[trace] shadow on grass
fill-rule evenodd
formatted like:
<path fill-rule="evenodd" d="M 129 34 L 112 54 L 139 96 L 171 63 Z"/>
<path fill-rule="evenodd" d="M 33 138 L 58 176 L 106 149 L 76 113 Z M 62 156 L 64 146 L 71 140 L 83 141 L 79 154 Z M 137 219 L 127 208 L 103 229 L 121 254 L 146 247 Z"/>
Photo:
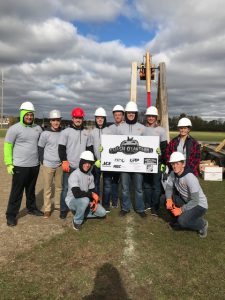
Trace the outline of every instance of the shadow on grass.
<path fill-rule="evenodd" d="M 43 190 L 44 189 L 40 190 L 38 194 L 36 196 L 36 204 L 38 209 L 40 209 L 43 205 Z M 19 213 L 18 215 L 18 219 L 23 217 L 27 215 L 27 208 L 23 208 Z"/>
<path fill-rule="evenodd" d="M 106 263 L 101 266 L 101 267 L 97 272 L 94 285 L 94 288 L 90 295 L 84 297 L 83 300 L 98 300 L 102 299 L 107 300 L 107 299 L 114 300 L 129 300 L 128 296 L 123 286 L 120 274 L 116 268 L 111 264 L 110 263 Z"/>

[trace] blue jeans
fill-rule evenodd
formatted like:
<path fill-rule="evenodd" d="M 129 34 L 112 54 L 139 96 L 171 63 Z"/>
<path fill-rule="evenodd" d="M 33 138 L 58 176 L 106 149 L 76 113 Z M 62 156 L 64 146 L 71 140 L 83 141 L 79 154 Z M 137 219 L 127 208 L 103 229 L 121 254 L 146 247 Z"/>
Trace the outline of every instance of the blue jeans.
<path fill-rule="evenodd" d="M 201 230 L 205 226 L 206 222 L 203 218 L 203 216 L 206 212 L 208 210 L 198 205 L 191 209 L 183 212 L 177 219 L 178 224 L 183 228 L 192 230 L 197 231 Z M 183 206 L 185 202 L 179 196 L 175 195 L 173 199 L 176 206 L 181 207 Z"/>
<path fill-rule="evenodd" d="M 88 218 L 105 217 L 106 213 L 105 209 L 100 205 L 102 204 L 98 204 L 97 209 L 95 212 L 92 212 L 89 205 L 90 201 L 91 200 L 87 197 L 82 197 L 84 198 L 74 198 L 74 199 L 70 201 L 69 206 L 70 209 L 76 212 L 73 219 L 76 224 L 82 224 L 84 219 L 84 218 Z"/>
<path fill-rule="evenodd" d="M 68 212 L 69 210 L 68 206 L 66 204 L 65 199 L 67 195 L 68 189 L 68 181 L 69 175 L 76 169 L 70 168 L 70 172 L 69 173 L 67 172 L 63 172 L 63 182 L 61 195 L 60 202 L 60 211 L 63 212 Z"/>
<path fill-rule="evenodd" d="M 112 181 L 111 172 L 103 172 L 103 191 L 102 204 L 104 208 L 109 208 L 110 206 L 110 200 L 111 192 L 112 184 L 111 186 Z"/>
<path fill-rule="evenodd" d="M 144 196 L 145 200 L 145 204 L 146 208 L 150 207 L 151 208 L 155 208 L 153 209 L 158 210 L 160 205 L 161 187 L 161 179 L 162 173 L 159 171 L 158 173 L 150 174 L 144 174 L 143 179 Z"/>
<path fill-rule="evenodd" d="M 143 212 L 145 208 L 144 206 L 143 195 L 142 182 L 143 184 L 143 175 L 139 173 L 121 173 L 122 193 L 122 210 L 129 212 L 131 207 L 131 198 L 130 191 L 131 187 L 130 185 L 133 179 L 133 183 L 135 188 L 135 208 L 136 212 Z"/>
<path fill-rule="evenodd" d="M 120 173 L 111 172 L 103 172 L 103 193 L 102 202 L 103 206 L 107 208 L 110 207 L 110 200 L 112 194 L 112 204 L 113 206 L 117 206 L 118 200 L 118 184 Z M 113 174 L 115 173 L 115 175 Z"/>

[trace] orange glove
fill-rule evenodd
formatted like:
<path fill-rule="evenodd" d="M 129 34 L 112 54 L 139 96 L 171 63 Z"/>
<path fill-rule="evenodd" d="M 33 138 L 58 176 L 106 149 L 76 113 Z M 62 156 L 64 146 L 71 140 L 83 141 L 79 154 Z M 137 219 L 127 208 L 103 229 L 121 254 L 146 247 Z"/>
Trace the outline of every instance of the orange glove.
<path fill-rule="evenodd" d="M 174 204 L 173 200 L 171 199 L 167 199 L 166 202 L 166 209 L 169 210 L 173 209 L 175 205 Z"/>
<path fill-rule="evenodd" d="M 98 203 L 94 202 L 96 201 L 94 199 L 91 203 L 90 201 L 90 207 L 92 212 L 94 213 L 97 209 Z"/>
<path fill-rule="evenodd" d="M 99 195 L 97 193 L 93 192 L 92 193 L 92 199 L 94 199 L 97 204 L 99 201 Z"/>
<path fill-rule="evenodd" d="M 70 172 L 70 168 L 69 163 L 68 161 L 62 161 L 62 168 L 64 172 Z"/>
<path fill-rule="evenodd" d="M 92 193 L 92 201 L 90 203 L 90 207 L 92 212 L 95 212 L 97 209 L 98 204 L 99 200 L 99 195 L 93 192 Z"/>
<path fill-rule="evenodd" d="M 173 207 L 175 208 L 171 209 L 172 214 L 176 217 L 180 216 L 182 213 L 182 209 L 175 206 Z"/>

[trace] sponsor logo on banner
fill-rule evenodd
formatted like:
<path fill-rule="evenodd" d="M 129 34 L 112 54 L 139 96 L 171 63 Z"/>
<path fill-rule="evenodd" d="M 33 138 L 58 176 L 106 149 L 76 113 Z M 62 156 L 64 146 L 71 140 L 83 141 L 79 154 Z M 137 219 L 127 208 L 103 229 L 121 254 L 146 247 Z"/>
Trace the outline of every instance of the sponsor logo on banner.
<path fill-rule="evenodd" d="M 146 164 L 146 172 L 148 173 L 152 173 L 153 171 L 153 165 L 151 164 Z"/>
<path fill-rule="evenodd" d="M 148 164 L 155 165 L 157 164 L 157 158 L 144 158 L 144 164 Z"/>
<path fill-rule="evenodd" d="M 131 163 L 135 163 L 139 162 L 139 159 L 137 158 L 131 158 L 130 161 Z"/>
<path fill-rule="evenodd" d="M 119 158 L 115 158 L 115 162 L 120 162 L 124 163 L 126 161 L 123 159 Z"/>
<path fill-rule="evenodd" d="M 153 151 L 153 148 L 139 146 L 139 142 L 131 137 L 132 138 L 127 137 L 127 140 L 122 141 L 120 144 L 120 146 L 117 146 L 113 148 L 110 148 L 109 151 L 110 154 L 115 154 L 119 152 L 121 152 L 127 155 L 135 154 L 139 152 L 150 153 L 154 152 Z"/>
<path fill-rule="evenodd" d="M 105 163 L 104 161 L 102 165 L 105 167 L 111 166 L 111 162 L 105 161 Z"/>
<path fill-rule="evenodd" d="M 113 168 L 121 168 L 121 165 L 113 165 Z"/>

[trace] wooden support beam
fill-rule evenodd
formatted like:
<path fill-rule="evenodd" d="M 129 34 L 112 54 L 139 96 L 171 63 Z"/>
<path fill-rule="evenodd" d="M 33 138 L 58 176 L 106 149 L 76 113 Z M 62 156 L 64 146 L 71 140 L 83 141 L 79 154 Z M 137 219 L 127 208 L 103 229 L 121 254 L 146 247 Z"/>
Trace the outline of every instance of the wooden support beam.
<path fill-rule="evenodd" d="M 225 145 L 225 138 L 215 149 L 216 152 L 218 152 L 222 150 Z"/>
<path fill-rule="evenodd" d="M 165 129 L 167 134 L 167 137 L 168 143 L 170 139 L 169 134 L 169 129 L 168 110 L 168 97 L 166 83 L 166 67 L 165 63 L 161 63 L 159 64 L 158 83 L 158 89 L 157 94 L 156 105 L 158 109 L 159 113 L 160 125 Z"/>
<path fill-rule="evenodd" d="M 137 98 L 137 62 L 132 62 L 131 75 L 131 82 L 130 97 L 130 101 L 132 101 L 136 102 Z"/>

